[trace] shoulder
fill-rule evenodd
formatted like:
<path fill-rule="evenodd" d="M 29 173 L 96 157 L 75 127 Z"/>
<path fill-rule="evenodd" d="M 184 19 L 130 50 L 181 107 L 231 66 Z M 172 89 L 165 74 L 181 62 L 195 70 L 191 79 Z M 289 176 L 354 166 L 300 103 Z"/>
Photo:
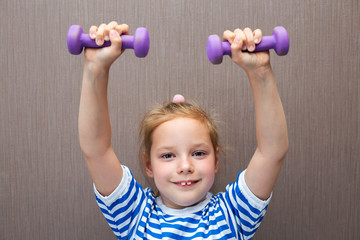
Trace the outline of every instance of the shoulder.
<path fill-rule="evenodd" d="M 262 211 L 267 208 L 271 198 L 271 196 L 266 200 L 262 200 L 255 196 L 251 191 L 247 185 L 245 179 L 245 175 L 246 169 L 240 172 L 235 182 L 231 183 L 226 186 L 226 191 L 216 194 L 217 198 L 224 204 L 233 208 L 237 209 L 242 208 L 251 209 L 256 212 Z"/>
<path fill-rule="evenodd" d="M 118 186 L 116 188 L 109 196 L 104 196 L 100 194 L 94 184 L 94 190 L 96 197 L 97 202 L 103 204 L 107 206 L 117 205 L 121 202 L 121 205 L 139 202 L 140 199 L 143 200 L 146 198 L 154 198 L 154 195 L 150 188 L 145 189 L 136 181 L 130 169 L 126 166 L 122 165 L 123 170 L 123 174 L 122 179 Z"/>

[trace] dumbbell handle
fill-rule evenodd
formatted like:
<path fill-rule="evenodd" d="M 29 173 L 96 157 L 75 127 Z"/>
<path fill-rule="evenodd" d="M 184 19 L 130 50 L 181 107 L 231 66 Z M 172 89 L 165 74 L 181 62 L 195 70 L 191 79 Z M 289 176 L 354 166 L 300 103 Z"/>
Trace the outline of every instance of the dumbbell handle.
<path fill-rule="evenodd" d="M 255 50 L 252 52 L 257 52 L 266 51 L 274 48 L 276 43 L 275 38 L 271 36 L 263 36 L 260 43 L 256 45 Z M 222 41 L 223 52 L 224 50 L 224 55 L 230 55 L 231 57 L 231 46 L 229 42 L 228 41 L 224 41 L 223 43 Z"/>
<path fill-rule="evenodd" d="M 104 44 L 100 46 L 96 44 L 96 43 L 95 39 L 91 39 L 89 34 L 84 34 L 84 33 L 80 36 L 80 40 L 83 46 L 83 47 L 92 48 L 101 48 L 111 46 L 111 42 L 109 41 L 104 41 Z M 122 43 L 122 49 L 133 49 L 134 47 L 134 36 L 128 35 L 121 35 Z"/>

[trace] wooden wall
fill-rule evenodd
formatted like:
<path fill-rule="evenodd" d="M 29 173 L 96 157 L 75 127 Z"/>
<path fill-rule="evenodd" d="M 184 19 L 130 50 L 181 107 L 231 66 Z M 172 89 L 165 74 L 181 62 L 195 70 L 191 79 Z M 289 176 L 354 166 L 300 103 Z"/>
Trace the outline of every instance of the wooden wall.
<path fill-rule="evenodd" d="M 329 1 L 325 0 L 282 1 L 240 0 L 223 1 L 199 0 L 175 0 L 91 1 L 69 0 L 56 1 L 40 0 L 0 0 L 0 194 L 0 239 L 115 239 L 96 203 L 90 178 L 78 144 L 77 124 L 83 63 L 83 56 L 72 56 L 67 52 L 66 35 L 70 24 L 81 24 L 87 33 L 89 26 L 113 20 L 129 24 L 132 33 L 141 25 L 150 31 L 151 46 L 148 57 L 138 60 L 129 49 L 112 67 L 109 88 L 109 100 L 113 130 L 113 145 L 120 160 L 131 168 L 139 182 L 147 185 L 137 163 L 138 144 L 137 139 L 138 124 L 145 111 L 155 103 L 171 99 L 174 94 L 181 93 L 188 99 L 195 100 L 207 110 L 214 110 L 218 114 L 222 144 L 226 147 L 226 159 L 222 156 L 221 170 L 217 177 L 214 192 L 223 191 L 227 183 L 235 180 L 239 170 L 245 168 L 256 147 L 253 101 L 249 84 L 243 71 L 226 57 L 221 65 L 211 65 L 205 52 L 208 35 L 239 27 L 261 28 L 265 35 L 270 35 L 274 26 L 281 25 L 288 30 L 290 37 L 290 53 L 283 58 L 271 53 L 272 63 L 288 121 L 290 148 L 267 214 L 254 239 L 360 239 L 360 187 L 360 113 L 359 109 L 360 49 L 360 5 L 358 0 Z"/>

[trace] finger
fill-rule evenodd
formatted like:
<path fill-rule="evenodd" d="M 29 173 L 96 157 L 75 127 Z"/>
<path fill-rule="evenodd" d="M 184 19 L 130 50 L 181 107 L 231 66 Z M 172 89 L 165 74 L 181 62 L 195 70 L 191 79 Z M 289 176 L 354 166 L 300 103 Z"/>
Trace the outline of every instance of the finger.
<path fill-rule="evenodd" d="M 249 52 L 250 52 L 254 51 L 255 47 L 254 36 L 252 30 L 249 28 L 245 28 L 244 31 L 244 33 L 246 37 L 246 46 Z"/>
<path fill-rule="evenodd" d="M 235 36 L 234 32 L 230 31 L 231 30 L 226 30 L 225 32 L 224 30 L 223 37 L 223 41 L 227 41 L 231 44 L 232 44 L 235 37 Z"/>
<path fill-rule="evenodd" d="M 109 35 L 111 30 L 112 30 L 119 24 L 115 21 L 110 22 L 105 28 L 104 31 L 104 39 L 105 41 L 109 41 L 110 40 L 110 36 Z"/>
<path fill-rule="evenodd" d="M 98 27 L 93 25 L 94 26 L 91 26 L 89 30 L 89 34 L 91 39 L 95 39 L 96 37 L 96 33 L 98 29 Z"/>
<path fill-rule="evenodd" d="M 262 38 L 262 31 L 260 29 L 256 29 L 253 33 L 254 37 L 254 40 L 255 44 L 259 44 Z"/>
<path fill-rule="evenodd" d="M 235 41 L 239 46 L 237 46 L 243 50 L 246 50 L 246 45 L 243 43 L 246 41 L 246 37 L 244 33 L 241 29 L 238 28 L 234 30 L 235 36 L 236 34 Z"/>
<path fill-rule="evenodd" d="M 101 24 L 99 27 L 97 32 L 96 33 L 96 43 L 98 46 L 102 46 L 104 42 L 104 31 L 106 27 L 106 24 Z"/>
<path fill-rule="evenodd" d="M 121 24 L 117 26 L 116 26 L 115 30 L 120 34 L 118 35 L 124 35 L 122 34 L 126 35 L 129 35 L 129 26 L 126 24 Z"/>

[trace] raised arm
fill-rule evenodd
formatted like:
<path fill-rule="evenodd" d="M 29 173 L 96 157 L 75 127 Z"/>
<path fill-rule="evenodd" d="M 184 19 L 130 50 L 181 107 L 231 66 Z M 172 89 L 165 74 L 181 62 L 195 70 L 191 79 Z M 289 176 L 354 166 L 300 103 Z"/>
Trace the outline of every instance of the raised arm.
<path fill-rule="evenodd" d="M 256 130 L 256 134 L 258 146 L 248 166 L 245 176 L 245 181 L 252 192 L 261 199 L 267 199 L 270 195 L 274 187 L 286 154 L 288 150 L 288 136 L 285 115 L 270 62 L 269 52 L 248 53 L 254 51 L 255 42 L 260 42 L 262 34 L 260 30 L 256 30 L 253 32 L 248 28 L 243 30 L 237 29 L 233 32 L 228 31 L 224 32 L 224 39 L 228 40 L 231 44 L 232 52 L 232 60 L 246 71 L 253 93 L 255 106 Z M 241 50 L 247 50 L 250 52 L 244 52 Z"/>
<path fill-rule="evenodd" d="M 81 148 L 83 153 L 91 176 L 98 191 L 105 196 L 109 195 L 118 185 L 122 178 L 122 167 L 113 150 L 111 143 L 111 129 L 107 98 L 107 91 L 110 65 L 122 54 L 120 34 L 128 34 L 128 25 L 118 25 L 115 21 L 107 25 L 103 24 L 98 27 L 94 26 L 90 28 L 90 35 L 96 39 L 98 45 L 102 45 L 105 39 L 109 38 L 112 43 L 110 47 L 95 49 L 86 49 L 82 85 L 79 113 L 79 139 Z"/>

